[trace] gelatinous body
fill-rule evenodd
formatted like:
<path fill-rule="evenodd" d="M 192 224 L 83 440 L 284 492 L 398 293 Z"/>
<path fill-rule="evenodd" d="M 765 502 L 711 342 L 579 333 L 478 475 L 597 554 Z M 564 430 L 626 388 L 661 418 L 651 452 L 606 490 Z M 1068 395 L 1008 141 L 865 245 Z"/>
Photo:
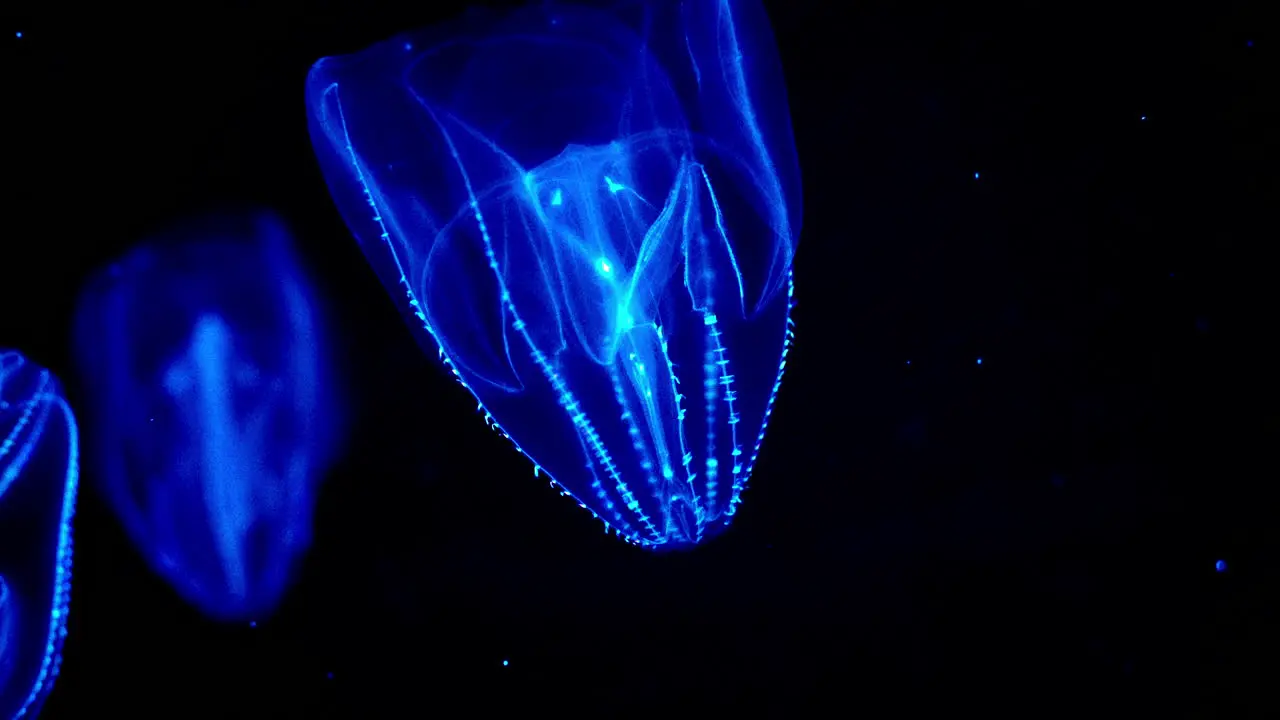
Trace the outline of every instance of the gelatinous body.
<path fill-rule="evenodd" d="M 72 522 L 78 483 L 79 453 L 76 420 L 52 374 L 14 351 L 0 349 L 0 719 L 35 716 L 58 675 L 69 607 L 72 563 Z"/>
<path fill-rule="evenodd" d="M 479 401 L 488 418 L 567 493 L 628 541 L 651 547 L 692 545 L 727 524 L 739 502 L 764 434 L 790 341 L 791 267 L 800 229 L 799 173 L 778 60 L 764 11 L 757 1 L 689 0 L 681 2 L 620 4 L 609 11 L 570 5 L 530 8 L 502 15 L 474 12 L 452 24 L 400 37 L 349 56 L 322 59 L 313 67 L 307 87 L 312 139 L 334 199 L 375 269 L 418 319 L 448 366 Z"/>
<path fill-rule="evenodd" d="M 76 319 L 77 356 L 90 393 L 93 425 L 88 444 L 111 505 L 150 564 L 191 602 L 212 617 L 230 620 L 269 614 L 288 587 L 294 565 L 309 546 L 317 483 L 333 449 L 337 422 L 312 297 L 290 253 L 282 226 L 268 216 L 203 220 L 198 228 L 142 246 L 95 278 L 82 298 Z"/>

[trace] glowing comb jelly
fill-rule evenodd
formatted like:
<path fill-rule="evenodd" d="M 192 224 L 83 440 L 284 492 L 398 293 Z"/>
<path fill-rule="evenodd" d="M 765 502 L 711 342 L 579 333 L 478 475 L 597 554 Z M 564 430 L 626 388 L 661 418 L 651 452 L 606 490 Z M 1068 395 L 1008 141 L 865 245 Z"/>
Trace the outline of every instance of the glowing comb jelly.
<path fill-rule="evenodd" d="M 52 688 L 59 669 L 69 607 L 72 564 L 72 522 L 78 485 L 79 457 L 77 423 L 54 376 L 18 352 L 0 349 L 0 719 L 33 717 Z"/>
<path fill-rule="evenodd" d="M 313 143 L 335 202 L 375 270 L 411 312 L 449 369 L 474 395 L 490 420 L 559 488 L 628 541 L 648 547 L 692 545 L 725 526 L 739 503 L 763 439 L 790 341 L 791 269 L 800 230 L 800 178 L 779 62 L 764 9 L 757 1 L 687 0 L 683 2 L 621 4 L 609 11 L 576 6 L 532 7 L 501 14 L 475 11 L 451 23 L 388 40 L 352 55 L 321 59 L 312 69 L 306 90 Z"/>

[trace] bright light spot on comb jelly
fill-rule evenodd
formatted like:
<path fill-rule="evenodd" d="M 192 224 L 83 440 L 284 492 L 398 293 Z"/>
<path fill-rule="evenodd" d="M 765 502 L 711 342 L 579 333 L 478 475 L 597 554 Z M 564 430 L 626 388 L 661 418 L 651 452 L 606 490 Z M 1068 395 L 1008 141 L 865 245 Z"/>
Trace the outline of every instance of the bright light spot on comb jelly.
<path fill-rule="evenodd" d="M 78 485 L 78 438 L 76 421 L 54 376 L 18 352 L 0 349 L 0 718 L 33 717 L 52 688 L 59 671 L 69 609 L 72 562 L 72 522 Z"/>
<path fill-rule="evenodd" d="M 314 297 L 294 258 L 283 222 L 266 213 L 199 218 L 139 247 L 96 277 L 79 301 L 76 330 L 77 356 L 97 421 L 94 437 L 104 494 L 137 548 L 180 595 L 213 619 L 247 621 L 251 629 L 272 612 L 290 586 L 294 568 L 308 548 L 317 486 L 341 439 L 336 394 Z"/>

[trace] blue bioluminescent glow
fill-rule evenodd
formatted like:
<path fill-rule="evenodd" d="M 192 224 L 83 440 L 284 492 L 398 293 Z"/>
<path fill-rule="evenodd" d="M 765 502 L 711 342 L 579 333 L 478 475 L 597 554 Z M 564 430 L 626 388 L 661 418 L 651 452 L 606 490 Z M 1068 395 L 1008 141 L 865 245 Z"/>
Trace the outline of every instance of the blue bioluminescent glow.
<path fill-rule="evenodd" d="M 0 720 L 35 716 L 52 687 L 59 670 L 69 608 L 72 561 L 72 523 L 78 484 L 79 458 L 77 422 L 52 374 L 13 350 L 0 350 Z"/>
<path fill-rule="evenodd" d="M 89 391 L 91 426 L 87 446 L 110 504 L 149 563 L 186 599 L 211 617 L 227 620 L 264 616 L 275 608 L 288 587 L 294 565 L 309 546 L 317 483 L 335 446 L 338 423 L 312 294 L 289 250 L 283 225 L 268 215 L 202 219 L 199 226 L 141 246 L 97 276 L 82 296 L 76 318 L 76 355 Z"/>
<path fill-rule="evenodd" d="M 763 439 L 790 340 L 791 269 L 801 225 L 800 177 L 779 61 L 767 18 L 759 1 L 686 0 L 666 3 L 622 3 L 610 12 L 571 5 L 529 7 L 509 13 L 471 12 L 453 23 L 389 40 L 348 56 L 321 59 L 309 74 L 307 92 L 312 139 L 332 195 L 371 264 L 425 330 L 445 364 L 478 401 L 488 421 L 533 461 L 535 469 L 626 540 L 648 547 L 690 545 L 725 527 L 736 510 Z"/>

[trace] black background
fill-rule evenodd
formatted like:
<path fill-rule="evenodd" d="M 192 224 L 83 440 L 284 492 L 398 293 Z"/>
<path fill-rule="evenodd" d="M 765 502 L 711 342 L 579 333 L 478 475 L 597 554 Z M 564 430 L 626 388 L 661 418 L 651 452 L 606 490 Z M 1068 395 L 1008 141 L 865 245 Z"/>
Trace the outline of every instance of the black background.
<path fill-rule="evenodd" d="M 72 6 L 6 6 L 3 75 L 5 207 L 0 264 L 0 340 L 60 374 L 78 404 L 68 333 L 77 291 L 89 273 L 136 242 L 198 213 L 272 207 L 286 218 L 327 307 L 353 403 L 347 456 L 327 478 L 318 502 L 315 543 L 279 613 L 252 626 L 207 622 L 150 572 L 86 477 L 77 520 L 76 574 L 65 665 L 45 717 L 466 717 L 498 709 L 609 717 L 691 712 L 897 716 L 912 711 L 1011 711 L 1023 718 L 1128 711 L 1183 717 L 1276 716 L 1277 506 L 1271 499 L 1279 425 L 1274 331 L 1277 127 L 1276 37 L 1259 4 L 766 2 L 782 54 L 805 187 L 804 231 L 797 261 L 797 340 L 765 447 L 739 517 L 729 532 L 693 552 L 652 556 L 602 534 L 599 523 L 532 477 L 528 464 L 485 427 L 470 398 L 421 349 L 340 220 L 309 147 L 302 92 L 310 64 L 456 12 L 459 3 L 350 2 L 112 4 L 91 15 Z"/>

